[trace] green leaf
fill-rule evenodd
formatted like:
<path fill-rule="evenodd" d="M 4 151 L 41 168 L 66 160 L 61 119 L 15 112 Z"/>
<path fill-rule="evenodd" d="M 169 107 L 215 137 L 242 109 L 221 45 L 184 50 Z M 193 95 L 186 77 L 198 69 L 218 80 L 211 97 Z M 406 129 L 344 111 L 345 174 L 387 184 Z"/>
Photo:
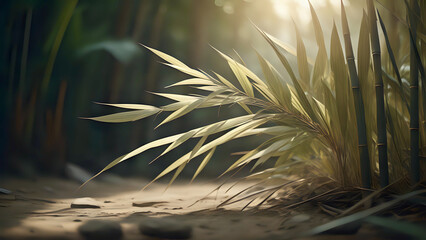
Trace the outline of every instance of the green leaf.
<path fill-rule="evenodd" d="M 136 56 L 141 54 L 141 50 L 136 43 L 130 40 L 106 40 L 91 44 L 82 48 L 77 54 L 80 58 L 92 52 L 99 51 L 103 50 L 111 54 L 117 60 L 122 63 L 127 64 L 133 60 Z"/>

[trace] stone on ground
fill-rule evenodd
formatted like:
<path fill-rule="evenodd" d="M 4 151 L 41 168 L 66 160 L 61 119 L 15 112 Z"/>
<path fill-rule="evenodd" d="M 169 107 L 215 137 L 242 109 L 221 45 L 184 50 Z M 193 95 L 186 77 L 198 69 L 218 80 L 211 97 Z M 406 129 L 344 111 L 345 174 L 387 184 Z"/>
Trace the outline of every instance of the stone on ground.
<path fill-rule="evenodd" d="M 159 238 L 174 239 L 187 239 L 191 237 L 192 233 L 192 227 L 176 220 L 164 218 L 147 218 L 139 223 L 139 229 L 142 234 L 147 236 Z"/>
<path fill-rule="evenodd" d="M 82 198 L 78 198 L 74 200 L 71 204 L 71 208 L 100 208 L 100 203 L 92 198 L 86 197 Z"/>
<path fill-rule="evenodd" d="M 82 224 L 78 229 L 79 233 L 87 240 L 118 240 L 122 238 L 123 234 L 122 229 L 119 223 L 109 221 L 101 220 L 90 220 Z"/>

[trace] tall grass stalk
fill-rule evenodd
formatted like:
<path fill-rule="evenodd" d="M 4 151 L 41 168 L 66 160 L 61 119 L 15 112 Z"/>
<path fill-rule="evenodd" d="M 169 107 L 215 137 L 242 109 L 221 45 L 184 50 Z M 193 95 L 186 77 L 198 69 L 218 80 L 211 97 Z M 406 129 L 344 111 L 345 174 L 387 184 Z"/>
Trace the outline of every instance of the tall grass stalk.
<path fill-rule="evenodd" d="M 371 188 L 371 171 L 367 140 L 365 119 L 364 106 L 363 98 L 362 98 L 359 80 L 354 60 L 354 56 L 348 23 L 344 6 L 342 1 L 341 6 L 342 28 L 345 44 L 345 48 L 346 58 L 349 70 L 354 101 L 355 106 L 356 114 L 358 137 L 358 146 L 360 157 L 360 168 L 362 180 L 362 186 L 365 188 Z"/>
<path fill-rule="evenodd" d="M 387 149 L 387 144 L 386 121 L 384 99 L 384 90 L 382 77 L 381 62 L 381 55 L 379 39 L 378 35 L 376 14 L 374 5 L 373 0 L 367 0 L 367 9 L 369 18 L 370 32 L 370 39 L 372 50 L 374 71 L 375 75 L 376 104 L 377 108 L 377 144 L 379 155 L 380 186 L 383 187 L 387 186 L 389 182 L 388 164 Z"/>
<path fill-rule="evenodd" d="M 78 2 L 78 0 L 72 0 L 68 2 L 68 3 L 64 8 L 62 12 L 64 15 L 61 20 L 62 20 L 57 33 L 51 49 L 43 78 L 41 91 L 43 96 L 47 93 L 48 88 L 55 61 L 58 51 L 69 23 L 74 12 L 74 10 Z"/>

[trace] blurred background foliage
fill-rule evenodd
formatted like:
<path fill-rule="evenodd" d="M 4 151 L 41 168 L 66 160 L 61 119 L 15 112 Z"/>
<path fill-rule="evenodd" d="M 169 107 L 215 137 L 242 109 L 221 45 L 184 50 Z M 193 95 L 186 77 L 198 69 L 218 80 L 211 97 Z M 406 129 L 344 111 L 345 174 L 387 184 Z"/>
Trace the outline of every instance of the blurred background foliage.
<path fill-rule="evenodd" d="M 97 116 L 109 113 L 105 107 L 101 107 L 91 102 L 163 104 L 165 100 L 146 92 L 151 91 L 168 91 L 162 88 L 186 77 L 158 63 L 159 59 L 137 44 L 141 43 L 160 50 L 178 58 L 192 67 L 213 70 L 226 76 L 232 74 L 227 65 L 208 44 L 236 58 L 235 49 L 255 73 L 261 73 L 254 48 L 273 62 L 278 61 L 260 35 L 253 26 L 252 22 L 262 29 L 292 46 L 297 46 L 292 19 L 297 22 L 307 48 L 308 57 L 314 58 L 317 51 L 310 51 L 316 44 L 307 1 L 291 0 L 150 0 L 73 0 L 53 1 L 31 0 L 7 0 L 1 2 L 0 15 L 0 58 L 0 137 L 1 171 L 10 175 L 33 176 L 40 173 L 63 175 L 67 163 L 74 163 L 93 172 L 98 171 L 113 159 L 143 144 L 163 136 L 187 130 L 235 114 L 226 107 L 219 110 L 200 110 L 176 123 L 153 130 L 154 126 L 160 122 L 162 116 L 141 120 L 133 124 L 107 124 L 78 119 L 78 117 Z M 171 162 L 159 161 L 148 168 L 148 163 L 160 152 L 152 151 L 113 169 L 117 173 L 151 178 Z M 340 0 L 312 0 L 321 22 L 330 29 L 323 29 L 328 43 L 333 19 L 340 19 Z M 247 141 L 241 147 L 241 141 L 238 147 L 232 144 L 222 147 L 203 176 L 215 176 L 230 164 L 230 153 L 250 149 L 256 144 Z M 354 0 L 345 2 L 353 36 L 358 36 L 364 2 Z M 390 12 L 403 11 L 392 2 L 383 0 L 377 6 L 385 9 L 383 18 L 388 22 L 397 21 Z M 191 176 L 194 169 L 189 166 L 182 173 Z M 189 147 L 178 150 L 180 154 L 193 148 Z M 389 34 L 397 34 L 397 27 Z M 335 21 L 339 29 L 341 21 Z M 357 37 L 352 40 L 357 46 Z"/>

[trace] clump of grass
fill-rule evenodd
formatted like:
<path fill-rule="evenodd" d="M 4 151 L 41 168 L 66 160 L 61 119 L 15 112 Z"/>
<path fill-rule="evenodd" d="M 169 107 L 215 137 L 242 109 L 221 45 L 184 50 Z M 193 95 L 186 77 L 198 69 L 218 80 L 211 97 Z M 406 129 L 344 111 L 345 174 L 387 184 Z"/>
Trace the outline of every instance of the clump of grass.
<path fill-rule="evenodd" d="M 245 110 L 245 115 L 228 119 L 148 143 L 114 160 L 98 173 L 95 177 L 119 163 L 152 148 L 168 145 L 159 158 L 192 138 L 200 139 L 192 150 L 179 158 L 161 172 L 152 182 L 174 171 L 170 184 L 175 180 L 189 162 L 200 156 L 205 156 L 194 174 L 193 180 L 214 157 L 215 148 L 232 140 L 262 134 L 270 138 L 237 159 L 223 174 L 236 170 L 254 162 L 252 174 L 244 179 L 258 179 L 262 184 L 279 180 L 279 184 L 253 195 L 263 197 L 263 202 L 281 189 L 296 182 L 285 176 L 298 173 L 304 182 L 320 177 L 328 179 L 339 187 L 358 187 L 371 188 L 384 187 L 390 182 L 398 182 L 391 186 L 397 190 L 407 189 L 407 181 L 400 181 L 409 175 L 409 157 L 407 145 L 408 127 L 410 116 L 406 108 L 419 108 L 412 101 L 409 106 L 405 99 L 408 86 L 402 84 L 393 52 L 389 44 L 383 22 L 379 19 L 383 30 L 394 72 L 388 72 L 382 67 L 375 9 L 372 1 L 368 1 L 368 15 L 364 12 L 360 31 L 358 47 L 358 70 L 356 69 L 346 16 L 342 5 L 343 34 L 345 39 L 346 58 L 342 48 L 337 27 L 333 25 L 330 44 L 330 56 L 327 55 L 322 29 L 314 9 L 310 7 L 319 52 L 314 62 L 308 61 L 304 44 L 296 25 L 297 52 L 293 55 L 297 58 L 297 69 L 292 68 L 287 57 L 286 44 L 258 29 L 260 33 L 275 52 L 286 72 L 281 72 L 259 53 L 258 58 L 263 74 L 262 79 L 243 64 L 216 50 L 228 64 L 234 75 L 237 84 L 215 72 L 211 74 L 190 67 L 173 57 L 152 48 L 145 47 L 164 60 L 165 64 L 192 77 L 169 86 L 186 86 L 192 89 L 201 90 L 205 94 L 193 94 L 155 93 L 176 102 L 158 107 L 139 104 L 104 104 L 128 111 L 88 119 L 112 123 L 133 121 L 164 112 L 171 112 L 157 127 L 164 125 L 197 109 L 227 105 L 238 105 Z M 412 53 L 421 73 L 424 69 L 416 46 L 417 42 L 411 33 Z M 275 161 L 274 167 L 265 170 L 255 171 L 267 161 Z M 419 142 L 424 145 L 426 141 L 423 133 Z M 421 123 L 425 121 L 424 114 L 419 116 Z M 371 54 L 374 67 L 370 67 Z M 417 30 L 409 27 L 410 33 Z M 421 85 L 424 89 L 424 74 Z M 421 180 L 413 175 L 415 181 Z M 309 169 L 308 176 L 304 170 Z M 399 80 L 394 79 L 394 73 Z"/>

